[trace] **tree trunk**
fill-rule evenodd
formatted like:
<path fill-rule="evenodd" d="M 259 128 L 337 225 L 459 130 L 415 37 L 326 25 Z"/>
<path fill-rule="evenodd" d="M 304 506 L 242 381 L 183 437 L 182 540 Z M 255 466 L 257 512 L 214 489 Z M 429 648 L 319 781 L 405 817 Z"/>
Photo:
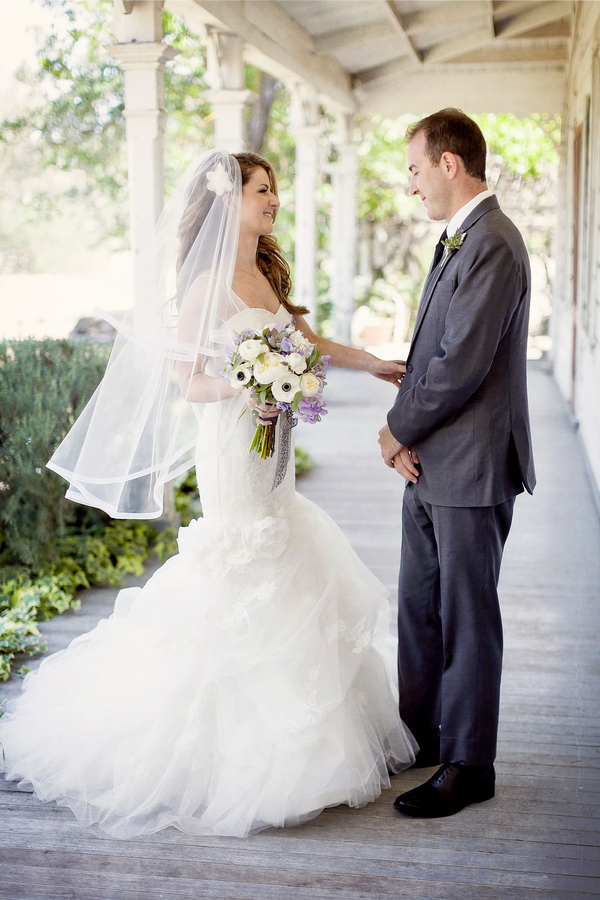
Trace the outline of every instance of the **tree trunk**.
<path fill-rule="evenodd" d="M 251 151 L 260 155 L 269 123 L 269 115 L 274 96 L 277 79 L 267 73 L 261 72 L 259 92 L 252 109 L 247 125 L 247 137 Z"/>

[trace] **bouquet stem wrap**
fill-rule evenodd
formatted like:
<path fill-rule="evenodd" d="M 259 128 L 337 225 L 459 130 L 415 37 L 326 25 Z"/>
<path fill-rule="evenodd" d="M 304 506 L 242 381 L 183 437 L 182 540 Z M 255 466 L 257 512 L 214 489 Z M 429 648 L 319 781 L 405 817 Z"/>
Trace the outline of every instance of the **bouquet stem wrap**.
<path fill-rule="evenodd" d="M 271 424 L 267 425 L 263 424 L 258 424 L 249 449 L 249 453 L 255 450 L 263 460 L 269 457 L 273 456 L 275 448 L 275 438 L 276 420 Z"/>

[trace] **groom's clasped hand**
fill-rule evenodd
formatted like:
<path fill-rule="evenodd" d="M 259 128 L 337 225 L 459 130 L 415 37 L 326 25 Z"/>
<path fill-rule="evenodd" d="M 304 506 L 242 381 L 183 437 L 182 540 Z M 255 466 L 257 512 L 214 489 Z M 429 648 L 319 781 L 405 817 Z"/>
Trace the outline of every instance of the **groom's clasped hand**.
<path fill-rule="evenodd" d="M 417 467 L 419 463 L 418 455 L 415 447 L 406 447 L 396 440 L 391 433 L 389 426 L 386 425 L 379 430 L 379 441 L 382 458 L 387 466 L 394 469 L 407 480 L 416 484 L 419 476 L 419 470 Z"/>

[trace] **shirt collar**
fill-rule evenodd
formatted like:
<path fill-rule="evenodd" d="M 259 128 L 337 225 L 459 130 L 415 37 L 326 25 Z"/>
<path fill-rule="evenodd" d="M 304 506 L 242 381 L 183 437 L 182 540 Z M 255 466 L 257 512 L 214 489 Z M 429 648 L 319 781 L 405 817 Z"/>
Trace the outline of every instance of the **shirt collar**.
<path fill-rule="evenodd" d="M 448 237 L 454 236 L 470 213 L 486 198 L 493 196 L 493 192 L 487 189 L 478 194 L 471 200 L 456 212 L 447 225 L 447 233 Z"/>

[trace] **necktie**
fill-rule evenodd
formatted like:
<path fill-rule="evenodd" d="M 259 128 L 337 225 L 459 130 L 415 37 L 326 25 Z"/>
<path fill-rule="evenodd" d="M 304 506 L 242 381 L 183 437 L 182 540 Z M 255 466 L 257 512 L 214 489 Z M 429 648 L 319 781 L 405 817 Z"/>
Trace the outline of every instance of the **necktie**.
<path fill-rule="evenodd" d="M 443 242 L 447 237 L 447 229 L 445 229 L 440 237 L 435 249 L 433 262 L 431 271 L 433 272 L 441 260 L 444 248 Z"/>

